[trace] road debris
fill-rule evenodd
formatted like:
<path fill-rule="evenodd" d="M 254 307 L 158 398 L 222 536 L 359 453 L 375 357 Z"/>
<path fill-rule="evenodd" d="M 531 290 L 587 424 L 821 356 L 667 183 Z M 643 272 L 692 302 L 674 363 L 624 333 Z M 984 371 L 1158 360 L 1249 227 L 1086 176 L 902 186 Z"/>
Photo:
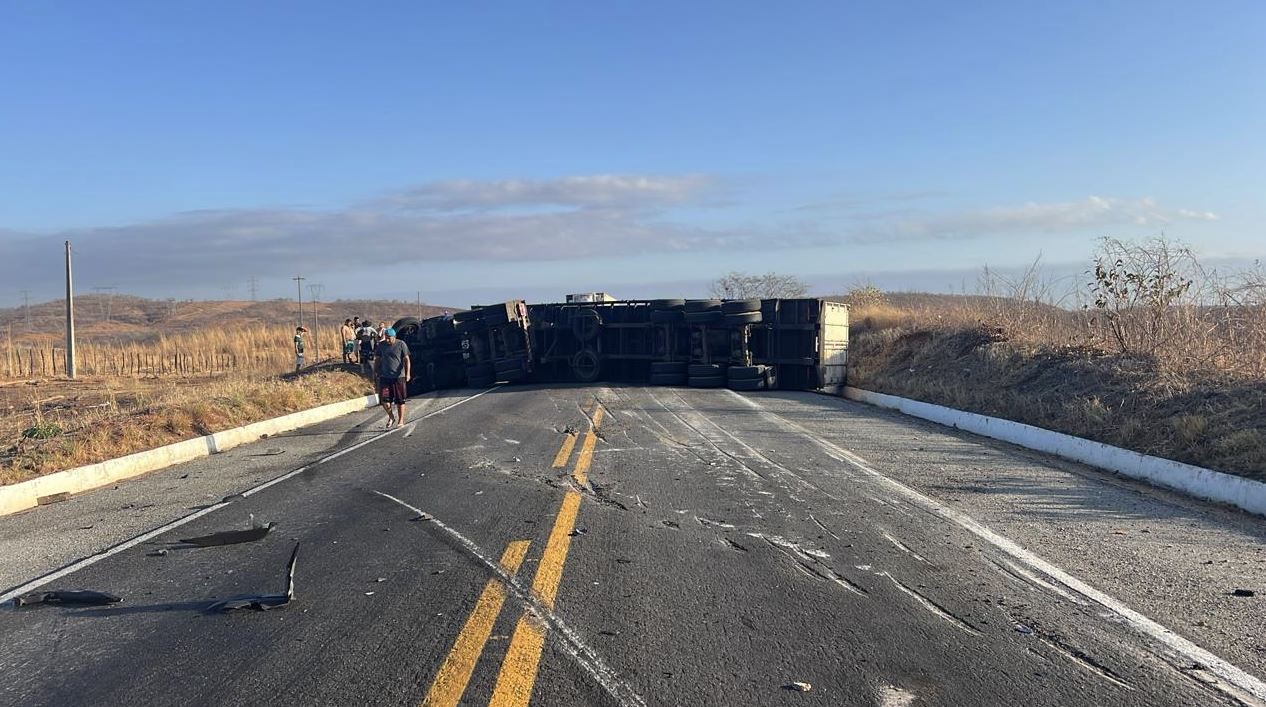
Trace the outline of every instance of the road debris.
<path fill-rule="evenodd" d="M 168 555 L 169 551 L 165 548 L 161 548 L 147 554 L 147 556 L 158 557 L 164 557 Z"/>
<path fill-rule="evenodd" d="M 107 593 L 88 590 L 55 590 L 53 591 L 36 591 L 18 596 L 13 600 L 15 608 L 40 604 L 57 605 L 100 606 L 121 602 L 123 598 Z"/>
<path fill-rule="evenodd" d="M 1253 590 L 1242 588 L 1237 588 L 1230 592 L 1231 596 L 1240 597 L 1254 597 L 1257 593 Z"/>
<path fill-rule="evenodd" d="M 800 692 L 809 692 L 812 688 L 811 684 L 806 682 L 793 681 L 783 686 L 783 689 Z"/>
<path fill-rule="evenodd" d="M 221 531 L 207 535 L 180 539 L 181 543 L 202 547 L 209 547 L 243 543 L 261 540 L 269 534 L 276 524 L 270 522 L 265 524 L 242 530 Z"/>
<path fill-rule="evenodd" d="M 253 609 L 259 611 L 285 607 L 295 598 L 294 577 L 300 543 L 296 543 L 289 561 L 287 570 L 286 589 L 283 594 L 243 595 L 216 602 L 208 607 L 208 612 L 224 612 L 243 609 Z"/>

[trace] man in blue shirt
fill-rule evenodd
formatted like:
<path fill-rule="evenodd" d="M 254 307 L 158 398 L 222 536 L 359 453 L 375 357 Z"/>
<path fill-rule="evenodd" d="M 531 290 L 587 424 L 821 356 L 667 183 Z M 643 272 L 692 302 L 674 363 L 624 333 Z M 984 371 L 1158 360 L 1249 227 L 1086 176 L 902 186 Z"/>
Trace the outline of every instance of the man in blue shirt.
<path fill-rule="evenodd" d="M 380 401 L 388 416 L 387 428 L 403 425 L 406 420 L 405 402 L 407 397 L 407 383 L 411 378 L 411 362 L 407 345 L 396 338 L 396 331 L 392 328 L 385 328 L 383 340 L 378 343 L 375 354 L 378 381 L 377 385 Z M 393 402 L 395 406 L 394 416 L 392 408 Z"/>

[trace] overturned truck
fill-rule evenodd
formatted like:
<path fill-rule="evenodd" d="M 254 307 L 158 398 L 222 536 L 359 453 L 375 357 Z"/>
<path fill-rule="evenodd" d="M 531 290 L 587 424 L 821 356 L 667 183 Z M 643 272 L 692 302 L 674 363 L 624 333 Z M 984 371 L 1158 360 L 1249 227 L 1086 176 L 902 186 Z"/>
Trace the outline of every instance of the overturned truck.
<path fill-rule="evenodd" d="M 848 338 L 848 305 L 816 299 L 658 299 L 529 304 L 519 300 L 472 308 L 449 317 L 403 318 L 393 324 L 399 338 L 407 343 L 414 363 L 410 394 L 451 387 L 485 387 L 495 383 L 615 381 L 740 390 L 785 389 L 838 390 L 844 383 Z"/>

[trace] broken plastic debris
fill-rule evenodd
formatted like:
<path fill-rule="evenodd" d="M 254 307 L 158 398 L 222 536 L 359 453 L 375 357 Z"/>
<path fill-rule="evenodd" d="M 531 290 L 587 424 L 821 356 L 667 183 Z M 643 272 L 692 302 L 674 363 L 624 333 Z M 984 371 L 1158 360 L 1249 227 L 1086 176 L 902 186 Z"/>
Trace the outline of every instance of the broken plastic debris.
<path fill-rule="evenodd" d="M 263 525 L 243 530 L 222 531 L 203 536 L 180 539 L 180 542 L 201 547 L 219 546 L 257 541 L 267 536 L 274 526 L 271 522 Z"/>
<path fill-rule="evenodd" d="M 288 564 L 285 594 L 246 595 L 235 597 L 214 603 L 208 607 L 208 611 L 221 612 L 244 609 L 252 609 L 260 611 L 285 607 L 295 598 L 294 579 L 299 544 L 296 543 Z"/>
<path fill-rule="evenodd" d="M 165 548 L 161 548 L 154 551 L 146 554 L 149 556 L 162 557 L 167 556 L 169 551 Z"/>
<path fill-rule="evenodd" d="M 784 685 L 784 689 L 800 692 L 809 692 L 812 688 L 811 683 L 794 681 Z"/>
<path fill-rule="evenodd" d="M 102 592 L 87 590 L 55 590 L 53 591 L 34 591 L 19 596 L 13 599 L 15 607 L 20 607 L 40 604 L 61 605 L 99 606 L 122 602 L 121 597 Z"/>
<path fill-rule="evenodd" d="M 1256 592 L 1253 590 L 1242 588 L 1235 588 L 1231 593 L 1232 596 L 1239 597 L 1252 597 L 1256 595 Z"/>

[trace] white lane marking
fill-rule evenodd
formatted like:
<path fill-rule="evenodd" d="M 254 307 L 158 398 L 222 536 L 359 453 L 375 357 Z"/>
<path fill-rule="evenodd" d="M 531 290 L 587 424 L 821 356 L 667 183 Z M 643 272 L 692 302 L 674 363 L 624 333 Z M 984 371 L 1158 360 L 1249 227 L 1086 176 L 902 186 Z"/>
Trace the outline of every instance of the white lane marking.
<path fill-rule="evenodd" d="M 29 581 L 0 596 L 0 605 L 20 595 L 38 588 L 188 523 L 231 504 L 227 502 L 221 502 L 177 519 L 98 553 L 87 557 Z M 246 497 L 289 479 L 314 467 L 342 456 L 393 434 L 398 428 L 393 428 L 299 468 L 239 493 Z M 418 419 L 425 419 L 442 413 L 492 391 L 494 387 L 427 414 Z"/>
<path fill-rule="evenodd" d="M 959 526 L 1029 567 L 1042 573 L 1119 615 L 1136 630 L 1143 633 L 1191 661 L 1201 663 L 1221 679 L 1261 700 L 1266 700 L 1266 683 L 1242 669 L 1183 637 L 1111 596 L 1097 589 L 1009 539 L 995 532 L 964 513 L 943 504 L 873 469 L 866 460 L 851 452 L 817 436 L 802 426 L 766 409 L 758 403 L 730 391 L 726 391 L 758 412 L 768 421 L 798 433 L 818 446 L 830 457 L 848 464 L 890 487 L 913 504 Z"/>
<path fill-rule="evenodd" d="M 546 624 L 565 639 L 563 647 L 572 658 L 621 705 L 627 707 L 644 706 L 645 702 L 614 670 L 607 666 L 600 656 L 581 639 L 579 635 L 527 588 L 495 562 L 475 543 L 467 537 L 430 514 L 391 495 L 375 490 L 375 493 L 417 513 L 419 517 L 433 524 L 454 539 L 469 553 L 504 582 L 529 612 Z"/>

